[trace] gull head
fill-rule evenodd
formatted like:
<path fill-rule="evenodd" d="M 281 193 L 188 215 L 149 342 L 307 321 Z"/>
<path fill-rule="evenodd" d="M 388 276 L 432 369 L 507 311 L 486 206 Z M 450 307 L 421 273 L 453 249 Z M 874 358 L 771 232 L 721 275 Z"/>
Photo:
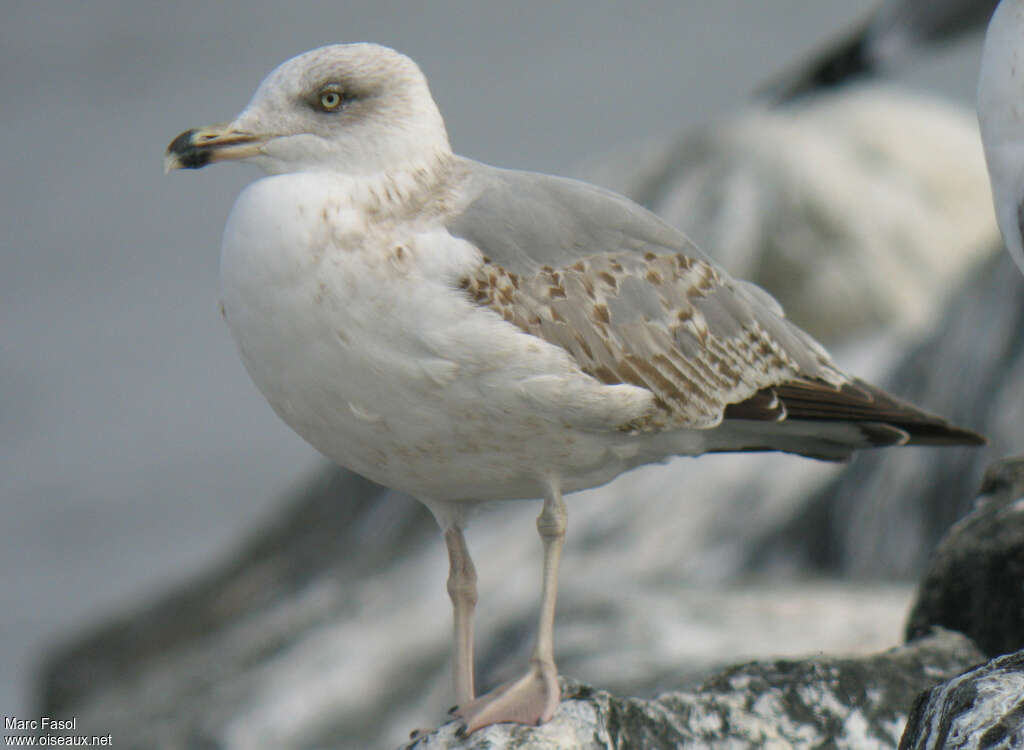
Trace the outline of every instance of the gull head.
<path fill-rule="evenodd" d="M 241 160 L 251 162 L 270 174 L 310 171 L 331 171 L 356 175 L 401 169 L 450 152 L 445 126 L 421 70 L 411 59 L 387 47 L 368 43 L 330 45 L 309 51 L 282 63 L 261 83 L 247 107 L 231 122 L 186 130 L 169 143 L 165 157 L 165 170 L 196 169 L 218 161 Z"/>

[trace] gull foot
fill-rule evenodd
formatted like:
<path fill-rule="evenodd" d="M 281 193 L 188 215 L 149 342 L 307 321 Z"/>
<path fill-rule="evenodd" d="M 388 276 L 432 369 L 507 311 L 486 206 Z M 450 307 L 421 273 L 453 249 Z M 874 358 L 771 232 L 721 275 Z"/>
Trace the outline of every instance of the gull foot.
<path fill-rule="evenodd" d="M 484 695 L 458 708 L 453 714 L 466 723 L 459 733 L 466 736 L 479 729 L 496 723 L 509 722 L 531 725 L 539 725 L 551 719 L 560 701 L 560 689 L 557 672 L 554 663 L 531 660 L 528 672 L 516 681 L 507 683 Z"/>

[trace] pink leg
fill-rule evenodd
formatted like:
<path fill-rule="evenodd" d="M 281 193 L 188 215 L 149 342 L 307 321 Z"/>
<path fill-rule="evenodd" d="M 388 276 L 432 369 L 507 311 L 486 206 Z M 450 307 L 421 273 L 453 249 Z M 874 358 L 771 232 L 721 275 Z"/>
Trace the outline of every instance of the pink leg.
<path fill-rule="evenodd" d="M 447 589 L 453 605 L 454 635 L 454 653 L 453 672 L 456 700 L 461 704 L 474 700 L 473 632 L 472 623 L 477 598 L 476 573 L 461 527 L 451 526 L 445 530 L 444 536 L 449 558 L 450 568 Z"/>
<path fill-rule="evenodd" d="M 559 487 L 553 486 L 545 499 L 543 509 L 537 520 L 537 527 L 544 546 L 543 588 L 537 639 L 526 675 L 468 703 L 459 706 L 455 714 L 464 720 L 466 735 L 493 723 L 510 722 L 537 725 L 550 720 L 558 706 L 560 695 L 557 670 L 553 658 L 553 630 L 557 589 L 557 575 L 567 522 L 567 512 Z"/>

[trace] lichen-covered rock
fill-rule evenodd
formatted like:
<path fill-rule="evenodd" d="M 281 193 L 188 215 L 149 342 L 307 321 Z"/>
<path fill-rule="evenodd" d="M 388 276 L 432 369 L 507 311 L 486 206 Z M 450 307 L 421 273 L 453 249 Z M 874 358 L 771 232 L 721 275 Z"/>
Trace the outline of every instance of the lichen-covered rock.
<path fill-rule="evenodd" d="M 458 722 L 451 722 L 435 732 L 412 740 L 404 750 L 559 750 L 565 748 L 593 750 L 695 748 L 847 748 L 851 750 L 891 749 L 898 741 L 913 702 L 921 690 L 978 662 L 980 654 L 967 638 L 950 632 L 939 632 L 929 638 L 867 658 L 824 657 L 794 661 L 755 662 L 731 668 L 709 678 L 696 690 L 666 693 L 653 700 L 623 698 L 571 681 L 563 681 L 563 701 L 552 721 L 538 728 L 500 724 L 481 730 L 467 738 L 460 736 Z"/>
<path fill-rule="evenodd" d="M 956 630 L 967 635 L 990 657 L 1024 649 L 1024 500 L 1024 456 L 995 462 L 987 471 L 974 511 L 953 526 L 938 548 L 929 569 L 920 586 L 918 596 L 907 625 L 907 639 L 919 637 L 935 626 Z"/>
<path fill-rule="evenodd" d="M 996 659 L 923 692 L 912 711 L 898 750 L 1014 750 L 1024 747 L 1024 650 Z"/>

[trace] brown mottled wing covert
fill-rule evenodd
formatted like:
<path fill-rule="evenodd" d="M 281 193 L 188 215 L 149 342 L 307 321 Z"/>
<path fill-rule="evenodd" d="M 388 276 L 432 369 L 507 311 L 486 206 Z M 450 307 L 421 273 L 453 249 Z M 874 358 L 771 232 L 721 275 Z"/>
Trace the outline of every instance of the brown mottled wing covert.
<path fill-rule="evenodd" d="M 639 427 L 646 429 L 711 426 L 719 422 L 727 405 L 753 398 L 762 388 L 797 377 L 799 365 L 751 315 L 736 316 L 713 329 L 702 308 L 716 303 L 715 297 L 733 294 L 710 264 L 679 253 L 660 255 L 649 253 L 642 256 L 603 254 L 579 260 L 566 267 L 543 266 L 534 274 L 525 278 L 488 261 L 462 283 L 476 303 L 489 306 L 518 327 L 568 351 L 584 371 L 607 384 L 627 383 L 647 388 L 655 394 L 658 411 Z"/>

